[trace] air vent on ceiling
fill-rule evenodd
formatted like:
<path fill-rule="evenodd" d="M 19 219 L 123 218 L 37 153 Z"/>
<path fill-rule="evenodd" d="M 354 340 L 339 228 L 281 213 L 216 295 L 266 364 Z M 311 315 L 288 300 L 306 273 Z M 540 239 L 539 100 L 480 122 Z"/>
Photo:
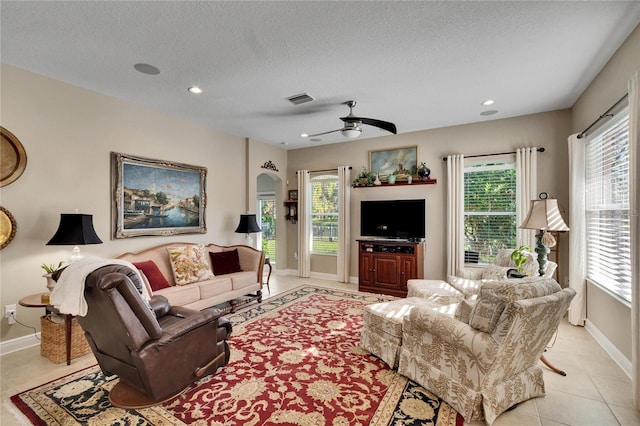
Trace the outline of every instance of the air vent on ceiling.
<path fill-rule="evenodd" d="M 309 102 L 315 100 L 312 96 L 307 93 L 301 93 L 303 94 L 299 94 L 291 96 L 285 99 L 287 100 L 292 103 L 292 104 L 297 105 Z"/>

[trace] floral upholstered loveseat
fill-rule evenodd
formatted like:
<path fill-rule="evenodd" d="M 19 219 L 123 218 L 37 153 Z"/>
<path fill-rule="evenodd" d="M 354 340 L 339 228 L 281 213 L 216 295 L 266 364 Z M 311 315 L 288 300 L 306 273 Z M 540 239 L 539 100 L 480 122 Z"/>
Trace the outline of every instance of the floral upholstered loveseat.
<path fill-rule="evenodd" d="M 476 298 L 460 300 L 453 316 L 428 306 L 413 306 L 403 320 L 398 372 L 415 381 L 444 400 L 460 413 L 467 422 L 484 418 L 489 425 L 504 411 L 522 401 L 546 394 L 539 360 L 547 344 L 553 336 L 575 293 L 573 289 L 561 289 L 556 281 L 548 278 L 535 277 L 530 279 L 483 282 Z"/>

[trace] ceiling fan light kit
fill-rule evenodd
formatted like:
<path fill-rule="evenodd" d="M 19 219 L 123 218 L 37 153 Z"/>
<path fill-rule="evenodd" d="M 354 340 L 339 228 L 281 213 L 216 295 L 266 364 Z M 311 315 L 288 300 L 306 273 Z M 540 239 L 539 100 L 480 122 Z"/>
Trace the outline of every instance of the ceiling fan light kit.
<path fill-rule="evenodd" d="M 361 129 L 358 127 L 351 129 L 344 128 L 341 132 L 343 136 L 350 139 L 357 138 L 361 133 Z"/>
<path fill-rule="evenodd" d="M 362 132 L 361 124 L 364 124 L 379 128 L 394 134 L 397 134 L 397 130 L 395 124 L 390 122 L 375 119 L 353 116 L 353 110 L 357 101 L 351 100 L 344 103 L 350 109 L 349 114 L 345 117 L 339 118 L 345 123 L 343 128 L 310 135 L 306 133 L 302 133 L 301 136 L 307 138 L 311 138 L 322 135 L 339 132 L 345 137 L 350 139 L 357 138 Z"/>

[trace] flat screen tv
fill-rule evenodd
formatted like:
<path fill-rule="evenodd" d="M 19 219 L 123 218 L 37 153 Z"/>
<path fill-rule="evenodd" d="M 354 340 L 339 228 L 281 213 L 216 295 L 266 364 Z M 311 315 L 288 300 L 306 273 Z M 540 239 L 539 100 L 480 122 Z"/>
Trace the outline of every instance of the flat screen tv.
<path fill-rule="evenodd" d="M 391 200 L 361 201 L 361 236 L 391 239 L 412 240 L 417 240 L 425 238 L 425 199 L 409 199 L 407 200 Z"/>

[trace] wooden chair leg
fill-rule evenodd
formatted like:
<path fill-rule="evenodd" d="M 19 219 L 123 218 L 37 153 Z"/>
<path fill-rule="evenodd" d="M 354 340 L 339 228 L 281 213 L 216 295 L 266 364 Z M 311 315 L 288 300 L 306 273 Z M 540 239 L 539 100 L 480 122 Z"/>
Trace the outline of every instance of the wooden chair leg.
<path fill-rule="evenodd" d="M 550 363 L 543 354 L 540 358 L 540 361 L 552 371 L 560 375 L 564 376 L 568 375 L 563 371 L 557 368 Z"/>

